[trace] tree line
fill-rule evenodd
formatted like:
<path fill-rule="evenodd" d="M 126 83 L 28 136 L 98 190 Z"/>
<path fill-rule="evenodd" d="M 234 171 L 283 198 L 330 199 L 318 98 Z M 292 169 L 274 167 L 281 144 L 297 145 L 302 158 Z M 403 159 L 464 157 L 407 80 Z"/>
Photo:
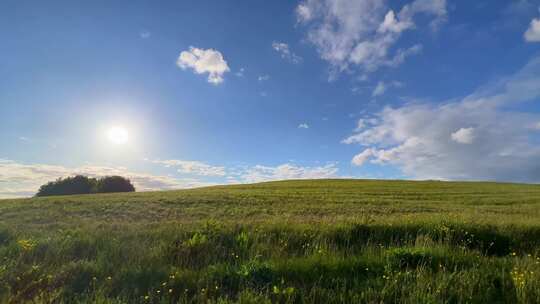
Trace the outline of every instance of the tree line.
<path fill-rule="evenodd" d="M 135 188 L 129 179 L 119 176 L 108 176 L 100 178 L 93 178 L 81 175 L 77 175 L 72 177 L 60 178 L 54 181 L 49 182 L 41 186 L 37 192 L 36 196 L 40 197 L 44 196 L 63 195 L 85 194 L 100 193 L 129 192 L 134 192 Z"/>

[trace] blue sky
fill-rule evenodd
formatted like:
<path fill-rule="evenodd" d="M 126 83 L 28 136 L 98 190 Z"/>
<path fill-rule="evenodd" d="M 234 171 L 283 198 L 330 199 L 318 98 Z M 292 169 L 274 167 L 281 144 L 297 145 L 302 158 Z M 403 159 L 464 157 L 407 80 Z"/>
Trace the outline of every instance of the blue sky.
<path fill-rule="evenodd" d="M 0 197 L 29 196 L 46 180 L 79 173 L 95 176 L 118 174 L 129 176 L 140 190 L 174 189 L 212 184 L 239 183 L 292 178 L 324 178 L 333 177 L 511 181 L 540 182 L 540 21 L 539 0 L 494 1 L 408 0 L 194 1 L 38 1 L 4 0 L 0 6 Z M 110 135 L 113 129 L 127 134 L 127 141 Z"/>

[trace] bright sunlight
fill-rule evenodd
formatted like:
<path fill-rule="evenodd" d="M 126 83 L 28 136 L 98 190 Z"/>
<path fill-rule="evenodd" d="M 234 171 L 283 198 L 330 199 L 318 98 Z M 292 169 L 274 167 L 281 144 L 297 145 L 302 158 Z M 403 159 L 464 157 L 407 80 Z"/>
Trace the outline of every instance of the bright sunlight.
<path fill-rule="evenodd" d="M 123 127 L 117 126 L 109 129 L 108 132 L 107 136 L 110 142 L 111 142 L 118 145 L 126 144 L 128 142 L 129 138 L 129 134 L 127 130 Z"/>

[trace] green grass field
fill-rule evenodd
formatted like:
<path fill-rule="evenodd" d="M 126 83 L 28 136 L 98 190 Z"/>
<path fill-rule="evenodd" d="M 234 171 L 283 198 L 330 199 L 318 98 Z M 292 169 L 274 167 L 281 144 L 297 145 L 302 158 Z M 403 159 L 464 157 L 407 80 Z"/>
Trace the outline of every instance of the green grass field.
<path fill-rule="evenodd" d="M 0 303 L 540 303 L 540 185 L 487 183 L 381 181 L 363 180 L 307 180 L 216 187 L 164 192 L 54 197 L 0 201 Z"/>

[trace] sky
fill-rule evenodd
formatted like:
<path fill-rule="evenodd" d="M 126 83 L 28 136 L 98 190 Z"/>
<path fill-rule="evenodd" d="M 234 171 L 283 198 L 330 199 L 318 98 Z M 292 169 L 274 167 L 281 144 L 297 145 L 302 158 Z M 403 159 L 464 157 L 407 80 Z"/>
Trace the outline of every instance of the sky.
<path fill-rule="evenodd" d="M 407 0 L 191 1 L 110 0 L 82 1 L 47 1 L 3 0 L 0 6 L 0 198 L 33 196 L 42 183 L 78 173 L 91 176 L 122 175 L 130 178 L 139 191 L 178 189 L 218 184 L 248 183 L 282 179 L 333 178 L 476 180 L 540 183 L 540 0 Z"/>

